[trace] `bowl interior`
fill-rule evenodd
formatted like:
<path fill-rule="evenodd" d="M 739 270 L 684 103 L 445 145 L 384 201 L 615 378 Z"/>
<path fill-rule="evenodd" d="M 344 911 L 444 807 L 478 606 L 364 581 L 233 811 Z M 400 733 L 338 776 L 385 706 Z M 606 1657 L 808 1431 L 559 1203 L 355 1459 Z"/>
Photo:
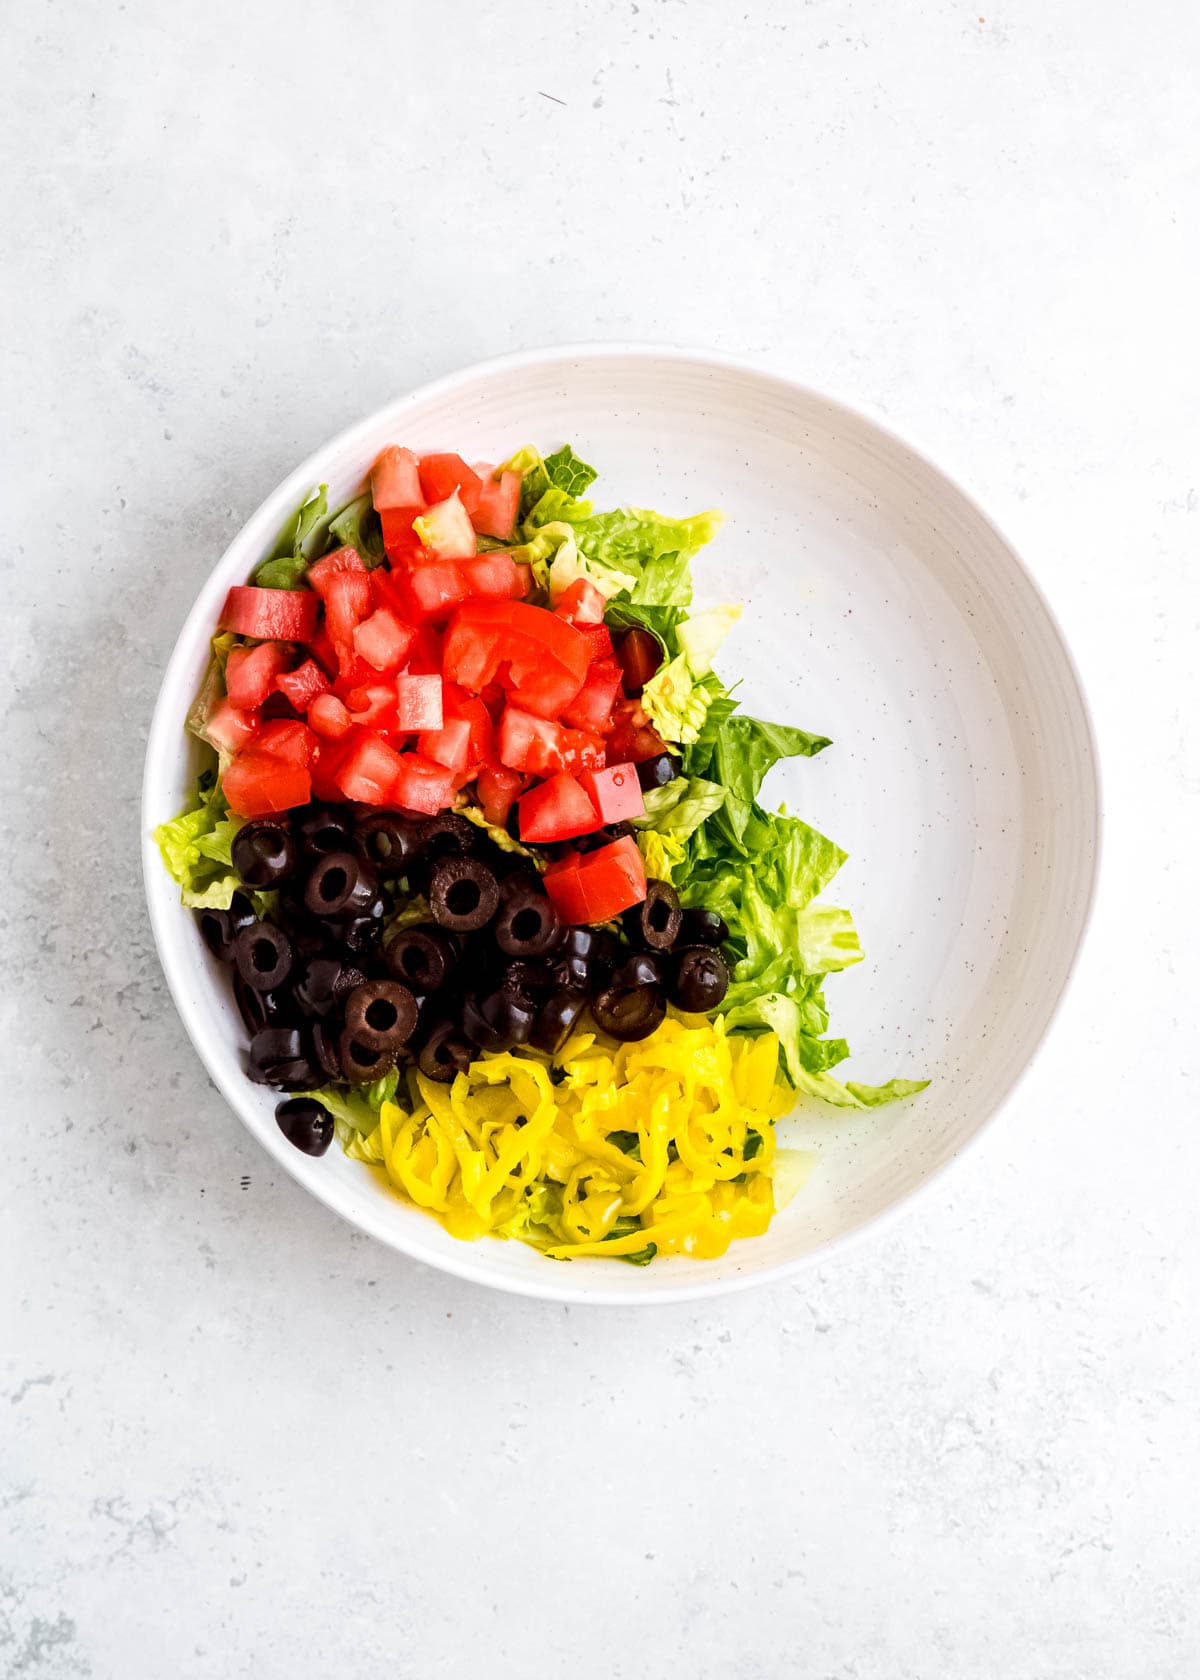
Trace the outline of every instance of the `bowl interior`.
<path fill-rule="evenodd" d="M 974 1136 L 1008 1093 L 1048 1025 L 1082 935 L 1093 879 L 1098 820 L 1092 742 L 1078 682 L 1052 617 L 1013 552 L 978 509 L 929 463 L 869 420 L 787 381 L 704 357 L 612 350 L 522 356 L 465 373 L 401 400 L 320 451 L 262 505 L 206 583 L 172 656 L 152 728 L 145 785 L 146 877 L 152 918 L 171 989 L 206 1066 L 244 1122 L 293 1174 L 350 1221 L 406 1252 L 455 1272 L 510 1289 L 572 1299 L 656 1299 L 714 1291 L 773 1274 L 851 1233 L 909 1195 Z M 719 664 L 725 677 L 740 676 L 745 710 L 832 736 L 834 745 L 818 758 L 777 768 L 766 791 L 841 843 L 850 859 L 825 896 L 854 910 L 867 961 L 827 982 L 832 1030 L 850 1039 L 849 1078 L 931 1077 L 931 1088 L 914 1100 L 867 1114 L 812 1106 L 783 1124 L 786 1139 L 818 1150 L 816 1174 L 761 1239 L 736 1244 L 721 1261 L 660 1260 L 646 1270 L 587 1260 L 559 1266 L 514 1243 L 461 1244 L 389 1193 L 369 1170 L 334 1153 L 314 1163 L 288 1147 L 273 1124 L 273 1098 L 246 1082 L 240 1068 L 241 1023 L 147 835 L 190 797 L 196 767 L 181 733 L 226 588 L 246 575 L 309 485 L 327 481 L 333 506 L 353 493 L 376 450 L 391 440 L 499 460 L 527 441 L 547 449 L 568 440 L 599 469 L 596 505 L 640 504 L 679 514 L 718 504 L 728 523 L 695 567 L 701 601 L 741 600 L 747 609 Z"/>

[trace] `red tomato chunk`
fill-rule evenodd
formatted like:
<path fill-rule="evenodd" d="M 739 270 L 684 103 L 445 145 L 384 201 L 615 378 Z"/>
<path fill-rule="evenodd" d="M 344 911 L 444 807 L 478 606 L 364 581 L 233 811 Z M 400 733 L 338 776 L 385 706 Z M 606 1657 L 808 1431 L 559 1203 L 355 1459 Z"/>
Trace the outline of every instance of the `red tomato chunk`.
<path fill-rule="evenodd" d="M 233 585 L 228 594 L 220 622 L 220 629 L 258 640 L 308 641 L 316 631 L 319 600 L 310 590 L 286 590 Z"/>
<path fill-rule="evenodd" d="M 602 825 L 592 801 L 576 779 L 570 774 L 563 772 L 533 788 L 518 800 L 520 839 L 528 842 L 551 843 L 593 832 Z"/>

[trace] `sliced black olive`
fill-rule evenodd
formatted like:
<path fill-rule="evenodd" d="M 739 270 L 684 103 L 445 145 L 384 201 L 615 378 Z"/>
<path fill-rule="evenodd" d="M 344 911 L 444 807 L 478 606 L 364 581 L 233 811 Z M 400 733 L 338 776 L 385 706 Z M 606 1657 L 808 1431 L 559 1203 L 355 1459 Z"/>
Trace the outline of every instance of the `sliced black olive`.
<path fill-rule="evenodd" d="M 570 842 L 570 849 L 582 852 L 592 852 L 634 833 L 630 823 L 623 821 L 608 825 L 600 829 L 579 837 Z"/>
<path fill-rule="evenodd" d="M 497 911 L 500 896 L 495 874 L 487 864 L 466 855 L 444 856 L 434 863 L 430 874 L 428 891 L 431 913 L 438 924 L 457 932 L 470 932 L 484 927 Z"/>
<path fill-rule="evenodd" d="M 679 952 L 675 961 L 669 994 L 672 1002 L 680 1009 L 689 1013 L 706 1013 L 716 1008 L 724 998 L 729 985 L 729 970 L 719 951 L 710 946 L 697 946 Z"/>
<path fill-rule="evenodd" d="M 345 1006 L 346 1031 L 360 1044 L 379 1051 L 390 1049 L 396 1052 L 411 1037 L 417 1021 L 417 1004 L 412 992 L 405 986 L 394 980 L 367 981 L 348 996 Z"/>
<path fill-rule="evenodd" d="M 399 1046 L 384 1050 L 378 1050 L 371 1044 L 364 1042 L 352 1029 L 346 1028 L 341 1035 L 338 1046 L 338 1054 L 343 1077 L 352 1084 L 362 1084 L 369 1083 L 383 1076 L 395 1065 L 399 1051 Z"/>
<path fill-rule="evenodd" d="M 635 952 L 630 955 L 615 968 L 611 980 L 612 987 L 625 990 L 641 987 L 660 988 L 666 982 L 666 965 L 663 958 L 656 954 L 647 952 Z"/>
<path fill-rule="evenodd" d="M 520 840 L 520 814 L 518 802 L 514 799 L 506 818 L 504 826 L 510 837 L 516 840 Z"/>
<path fill-rule="evenodd" d="M 458 1073 L 467 1071 L 472 1058 L 471 1046 L 461 1034 L 456 1024 L 450 1021 L 442 1021 L 430 1034 L 418 1055 L 418 1067 L 427 1078 L 443 1083 L 451 1083 Z"/>
<path fill-rule="evenodd" d="M 327 1079 L 339 1080 L 341 1073 L 336 1034 L 330 1025 L 322 1021 L 316 1021 L 308 1028 L 309 1058 Z"/>
<path fill-rule="evenodd" d="M 291 990 L 286 987 L 277 992 L 263 992 L 246 985 L 240 974 L 235 972 L 233 986 L 234 999 L 247 1030 L 253 1034 L 268 1025 L 290 1025 L 299 1019 L 299 1010 Z"/>
<path fill-rule="evenodd" d="M 403 875 L 421 850 L 420 833 L 421 819 L 409 817 L 397 812 L 376 812 L 359 823 L 356 831 L 355 844 L 360 856 L 373 865 L 379 873 L 388 876 Z"/>
<path fill-rule="evenodd" d="M 665 1004 L 658 988 L 646 985 L 626 988 L 614 983 L 593 997 L 591 1011 L 598 1027 L 611 1037 L 621 1042 L 636 1042 L 649 1036 L 665 1019 Z"/>
<path fill-rule="evenodd" d="M 581 991 L 556 989 L 539 1004 L 528 1041 L 532 1046 L 552 1053 L 560 1048 L 569 1036 L 586 1004 L 586 995 Z"/>
<path fill-rule="evenodd" d="M 417 830 L 417 839 L 422 861 L 427 871 L 439 859 L 446 856 L 463 854 L 472 850 L 481 831 L 463 817 L 453 812 L 446 811 L 420 821 Z"/>
<path fill-rule="evenodd" d="M 562 926 L 549 898 L 535 887 L 525 885 L 504 894 L 492 931 L 497 947 L 507 955 L 534 958 L 546 955 L 561 941 L 563 934 Z"/>
<path fill-rule="evenodd" d="M 345 850 L 326 854 L 315 864 L 305 883 L 304 898 L 308 910 L 316 916 L 350 917 L 360 915 L 369 910 L 377 896 L 378 884 L 373 867 L 352 853 Z"/>
<path fill-rule="evenodd" d="M 548 991 L 559 984 L 556 975 L 557 964 L 546 961 L 518 959 L 508 964 L 502 972 L 500 983 L 509 989 L 533 996 Z"/>
<path fill-rule="evenodd" d="M 234 957 L 235 931 L 232 927 L 229 910 L 214 908 L 207 908 L 196 912 L 196 918 L 202 938 L 213 955 L 223 962 L 231 962 Z"/>
<path fill-rule="evenodd" d="M 639 784 L 644 792 L 666 785 L 680 775 L 682 770 L 682 761 L 674 755 L 665 752 L 652 758 L 642 761 L 636 765 Z"/>
<path fill-rule="evenodd" d="M 318 1101 L 308 1097 L 297 1097 L 280 1103 L 275 1110 L 276 1121 L 285 1138 L 303 1153 L 316 1157 L 322 1156 L 328 1149 L 334 1136 L 334 1118 Z"/>
<path fill-rule="evenodd" d="M 419 993 L 435 993 L 445 986 L 454 970 L 458 959 L 457 949 L 449 933 L 433 924 L 418 924 L 399 930 L 388 938 L 383 950 L 383 961 L 391 975 Z"/>
<path fill-rule="evenodd" d="M 377 897 L 363 915 L 341 918 L 328 924 L 330 941 L 350 957 L 361 959 L 370 955 L 378 946 L 383 934 L 386 905 L 382 897 Z"/>
<path fill-rule="evenodd" d="M 297 866 L 299 853 L 287 821 L 275 818 L 260 818 L 245 823 L 234 837 L 231 849 L 233 866 L 240 879 L 248 886 L 258 889 L 269 889 L 277 886 L 291 875 Z"/>
<path fill-rule="evenodd" d="M 310 1082 L 313 1069 L 308 1060 L 303 1032 L 297 1027 L 266 1026 L 255 1033 L 250 1043 L 247 1071 L 250 1079 L 257 1083 L 281 1086 L 294 1083 L 303 1086 Z M 294 1077 L 300 1069 L 300 1078 Z"/>
<path fill-rule="evenodd" d="M 462 1025 L 465 1036 L 483 1050 L 498 1050 L 527 1041 L 533 1024 L 535 1009 L 532 1000 L 518 990 L 501 988 L 481 996 L 464 1000 L 462 1015 Z"/>
<path fill-rule="evenodd" d="M 333 852 L 349 850 L 354 840 L 355 826 L 352 814 L 346 807 L 328 806 L 315 803 L 295 813 L 293 821 L 294 832 L 304 852 L 310 856 L 319 856 Z"/>
<path fill-rule="evenodd" d="M 288 979 L 294 967 L 295 955 L 291 940 L 281 928 L 267 922 L 254 922 L 240 931 L 235 942 L 235 959 L 239 974 L 248 986 L 263 992 L 274 991 Z"/>
<path fill-rule="evenodd" d="M 652 878 L 647 881 L 646 897 L 642 902 L 626 911 L 621 920 L 631 942 L 652 951 L 666 951 L 671 949 L 679 932 L 682 916 L 678 895 L 673 887 L 663 881 Z"/>
<path fill-rule="evenodd" d="M 359 968 L 339 956 L 319 955 L 308 958 L 295 984 L 296 995 L 303 1008 L 312 1015 L 327 1016 L 334 1012 L 352 991 L 365 982 L 366 977 Z"/>
<path fill-rule="evenodd" d="M 684 909 L 676 943 L 680 948 L 695 945 L 720 946 L 729 939 L 729 929 L 723 918 L 714 911 L 701 908 Z"/>

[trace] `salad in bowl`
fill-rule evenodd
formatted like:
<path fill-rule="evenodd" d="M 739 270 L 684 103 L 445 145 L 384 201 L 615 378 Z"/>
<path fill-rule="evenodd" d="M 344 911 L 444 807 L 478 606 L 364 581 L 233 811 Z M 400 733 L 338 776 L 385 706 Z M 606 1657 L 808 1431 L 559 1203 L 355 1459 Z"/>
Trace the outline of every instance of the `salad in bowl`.
<path fill-rule="evenodd" d="M 774 1124 L 802 1096 L 862 1109 L 912 1095 L 924 1082 L 898 1078 L 874 1087 L 837 1077 L 849 1046 L 829 1032 L 825 979 L 863 957 L 850 913 L 821 898 L 845 855 L 798 817 L 760 803 L 761 782 L 778 760 L 820 753 L 826 737 L 746 715 L 713 663 L 741 605 L 695 606 L 692 563 L 721 523 L 712 511 L 676 518 L 630 507 L 597 513 L 589 494 L 596 472 L 571 449 L 522 449 L 499 466 L 393 445 L 381 451 L 359 496 L 333 511 L 315 488 L 246 583 L 230 588 L 188 726 L 209 757 L 187 810 L 155 831 L 162 858 L 209 949 L 224 967 L 246 1035 L 246 1077 L 278 1091 L 277 1126 L 294 1147 L 316 1157 L 337 1144 L 458 1238 L 516 1238 L 553 1259 L 609 1258 L 643 1266 L 663 1254 L 710 1258 L 761 1232 L 811 1171 L 810 1155 L 778 1146 Z"/>

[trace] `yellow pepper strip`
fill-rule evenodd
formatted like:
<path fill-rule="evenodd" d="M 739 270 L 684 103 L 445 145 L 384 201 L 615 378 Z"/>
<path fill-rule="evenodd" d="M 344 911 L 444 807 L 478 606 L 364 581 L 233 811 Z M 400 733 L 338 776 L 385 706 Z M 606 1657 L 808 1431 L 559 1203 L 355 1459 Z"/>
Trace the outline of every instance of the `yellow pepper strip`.
<path fill-rule="evenodd" d="M 403 1085 L 404 1103 L 384 1103 L 375 1132 L 358 1140 L 358 1157 L 378 1164 L 401 1195 L 435 1214 L 453 1236 L 471 1240 L 489 1232 L 525 1241 L 557 1259 L 590 1256 L 643 1258 L 649 1244 L 660 1253 L 715 1258 L 734 1240 L 763 1233 L 774 1212 L 773 1176 L 777 1163 L 786 1164 L 786 1199 L 810 1158 L 776 1150 L 773 1120 L 791 1104 L 790 1090 L 779 1077 L 779 1044 L 774 1035 L 727 1034 L 723 1024 L 672 1015 L 645 1041 L 612 1047 L 594 1033 L 574 1034 L 555 1060 L 530 1051 L 484 1054 L 448 1087 L 411 1072 Z"/>

